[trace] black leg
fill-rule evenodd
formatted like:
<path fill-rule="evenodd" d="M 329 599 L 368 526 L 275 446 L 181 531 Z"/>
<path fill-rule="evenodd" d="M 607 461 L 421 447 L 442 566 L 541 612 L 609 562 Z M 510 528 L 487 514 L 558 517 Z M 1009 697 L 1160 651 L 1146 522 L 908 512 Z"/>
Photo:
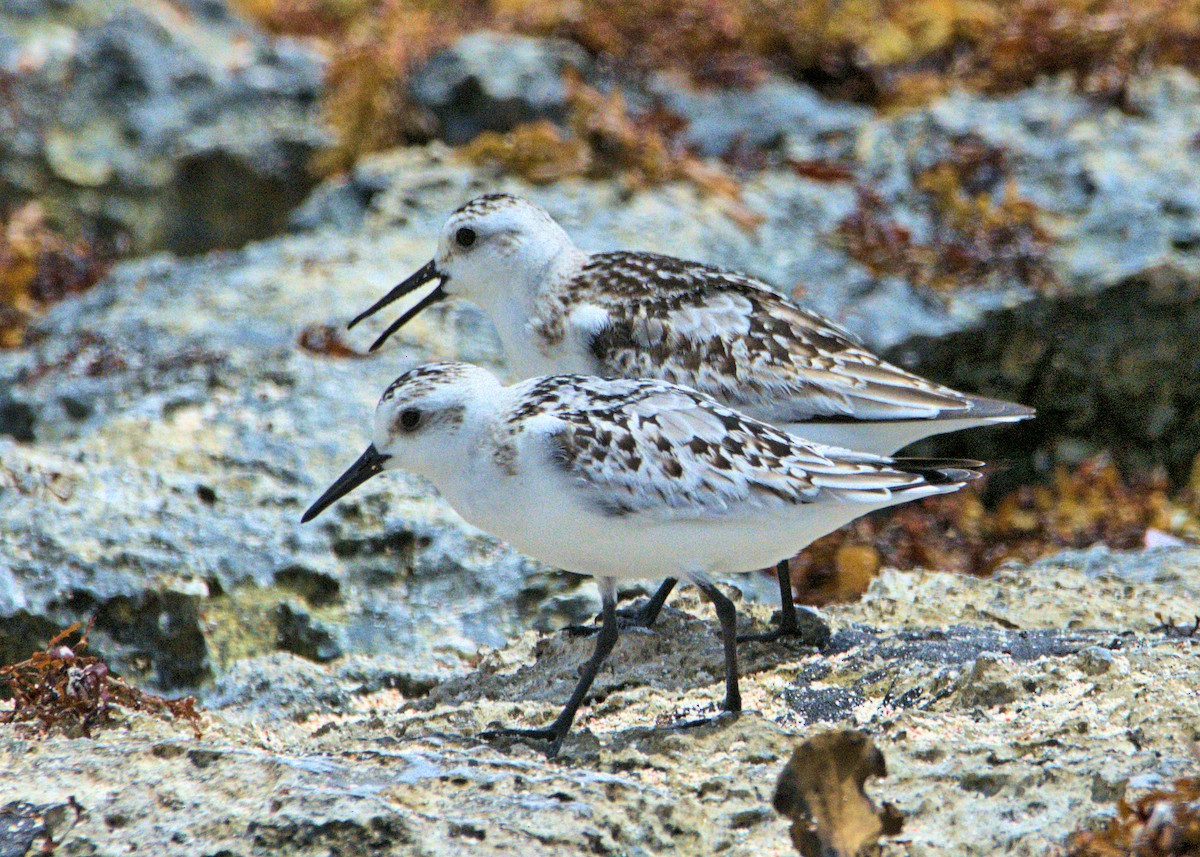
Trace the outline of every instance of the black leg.
<path fill-rule="evenodd" d="M 738 642 L 774 642 L 783 637 L 797 637 L 801 635 L 798 622 L 790 574 L 790 564 L 788 560 L 783 560 L 776 565 L 776 574 L 780 590 L 781 608 L 781 617 L 779 627 L 772 631 L 760 634 L 746 635 L 738 638 Z"/>
<path fill-rule="evenodd" d="M 666 578 L 653 596 L 637 610 L 622 609 L 615 612 L 619 628 L 625 630 L 632 628 L 649 628 L 655 623 L 667 598 L 677 583 L 677 578 Z M 598 631 L 597 626 L 589 625 L 569 625 L 564 630 L 575 636 L 589 635 Z"/>
<path fill-rule="evenodd" d="M 666 578 L 651 598 L 637 610 L 625 611 L 618 611 L 617 615 L 621 628 L 637 627 L 648 628 L 652 626 L 658 617 L 669 595 L 678 581 L 674 578 Z"/>
<path fill-rule="evenodd" d="M 574 718 L 606 657 L 610 654 L 618 638 L 618 627 L 615 609 L 615 583 L 609 579 L 602 579 L 600 583 L 602 602 L 602 622 L 593 654 L 583 668 L 575 688 L 560 714 L 549 727 L 541 729 L 528 729 L 506 728 L 482 732 L 479 737 L 486 741 L 506 736 L 515 736 L 550 741 L 547 751 L 548 758 L 556 755 L 572 724 Z"/>
<path fill-rule="evenodd" d="M 728 598 L 711 582 L 695 580 L 696 585 L 712 603 L 720 622 L 724 647 L 726 674 L 726 696 L 722 707 L 727 711 L 736 713 L 741 711 L 736 642 L 736 609 L 732 601 Z"/>

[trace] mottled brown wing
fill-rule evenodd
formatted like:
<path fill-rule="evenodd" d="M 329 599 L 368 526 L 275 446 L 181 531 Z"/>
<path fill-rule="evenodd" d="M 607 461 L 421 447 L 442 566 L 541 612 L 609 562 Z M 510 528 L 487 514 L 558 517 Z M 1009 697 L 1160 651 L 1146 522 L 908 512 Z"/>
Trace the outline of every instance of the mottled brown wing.
<path fill-rule="evenodd" d="M 608 323 L 596 324 L 597 313 L 580 314 L 588 320 L 587 329 L 576 331 L 589 345 L 603 375 L 657 378 L 688 386 L 775 423 L 798 422 L 817 416 L 837 416 L 867 420 L 924 418 L 969 407 L 966 397 L 893 366 L 867 351 L 857 339 L 836 324 L 783 298 L 757 280 L 704 265 L 651 254 L 610 253 L 594 255 L 570 286 L 567 299 L 574 305 L 602 308 Z"/>
<path fill-rule="evenodd" d="M 922 474 L 905 472 L 876 457 L 810 445 L 693 392 L 654 381 L 608 381 L 582 376 L 557 376 L 542 383 L 555 385 L 552 395 L 535 387 L 526 400 L 537 405 L 513 412 L 516 420 L 554 418 L 554 429 L 547 434 L 556 462 L 575 480 L 600 510 L 612 515 L 639 513 L 676 518 L 710 518 L 753 509 L 814 502 L 824 489 L 836 490 L 845 501 L 878 502 L 899 491 L 928 483 Z"/>

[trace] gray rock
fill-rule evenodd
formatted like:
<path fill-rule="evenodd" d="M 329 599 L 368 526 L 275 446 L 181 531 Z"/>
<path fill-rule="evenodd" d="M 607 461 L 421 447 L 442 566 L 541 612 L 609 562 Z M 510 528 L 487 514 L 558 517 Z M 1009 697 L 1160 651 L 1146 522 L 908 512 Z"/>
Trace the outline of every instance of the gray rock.
<path fill-rule="evenodd" d="M 71 231 L 129 242 L 135 252 L 164 247 L 183 252 L 233 246 L 280 231 L 289 212 L 315 184 L 307 165 L 315 150 L 331 140 L 321 122 L 316 101 L 322 82 L 324 59 L 297 41 L 268 38 L 225 14 L 170 15 L 156 8 L 117 0 L 65 18 L 43 8 L 16 31 L 20 37 L 0 43 L 0 68 L 20 68 L 11 85 L 12 108 L 0 118 L 0 202 L 37 198 Z"/>
<path fill-rule="evenodd" d="M 764 148 L 787 149 L 792 157 L 840 159 L 849 153 L 860 129 L 873 115 L 868 108 L 827 101 L 810 88 L 773 74 L 749 89 L 692 89 L 676 76 L 658 74 L 651 79 L 648 89 L 667 109 L 689 122 L 682 138 L 690 148 L 705 157 L 725 156 L 739 146 L 749 150 Z"/>
<path fill-rule="evenodd" d="M 436 54 L 413 74 L 408 87 L 414 101 L 431 111 L 438 121 L 438 137 L 453 145 L 467 142 L 483 131 L 506 131 L 518 124 L 539 119 L 561 120 L 565 117 L 567 92 L 564 74 L 568 68 L 585 69 L 589 62 L 586 53 L 573 43 L 562 40 L 541 39 L 483 31 L 479 31 L 462 37 L 450 47 Z"/>

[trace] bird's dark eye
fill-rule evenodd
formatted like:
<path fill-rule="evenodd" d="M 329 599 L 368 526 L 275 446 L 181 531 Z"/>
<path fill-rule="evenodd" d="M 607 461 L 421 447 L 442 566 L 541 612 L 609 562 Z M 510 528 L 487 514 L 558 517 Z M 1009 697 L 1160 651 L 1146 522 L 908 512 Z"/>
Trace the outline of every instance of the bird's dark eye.
<path fill-rule="evenodd" d="M 415 408 L 408 408 L 400 412 L 398 422 L 400 427 L 406 431 L 413 431 L 419 424 L 421 420 L 421 411 Z"/>
<path fill-rule="evenodd" d="M 467 248 L 473 246 L 477 239 L 477 235 L 474 229 L 467 227 L 462 227 L 457 230 L 455 237 L 456 242 L 460 247 Z"/>

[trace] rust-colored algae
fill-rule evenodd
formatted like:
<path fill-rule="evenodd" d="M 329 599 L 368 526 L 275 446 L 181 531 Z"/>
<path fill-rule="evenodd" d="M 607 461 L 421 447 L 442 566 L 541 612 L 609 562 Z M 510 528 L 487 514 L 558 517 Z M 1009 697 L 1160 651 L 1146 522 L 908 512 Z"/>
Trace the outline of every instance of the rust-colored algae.
<path fill-rule="evenodd" d="M 1200 854 L 1200 777 L 1180 777 L 1168 787 L 1151 791 L 1130 802 L 1124 796 L 1117 801 L 1117 815 L 1103 830 L 1075 832 L 1068 840 L 1067 857 L 1193 857 Z"/>
<path fill-rule="evenodd" d="M 0 724 L 26 725 L 41 736 L 58 729 L 70 736 L 91 737 L 95 729 L 111 724 L 113 709 L 138 711 L 186 722 L 198 738 L 201 734 L 200 718 L 193 697 L 171 700 L 143 692 L 111 674 L 106 664 L 98 657 L 83 653 L 87 646 L 87 632 L 79 622 L 55 636 L 43 651 L 37 652 L 25 661 L 0 668 L 0 683 L 12 698 L 14 705 L 11 711 L 0 711 Z M 67 641 L 77 635 L 79 639 L 71 646 Z"/>
<path fill-rule="evenodd" d="M 1005 152 L 968 135 L 955 142 L 949 157 L 913 175 L 914 183 L 923 193 L 931 230 L 930 239 L 922 244 L 891 218 L 884 200 L 871 189 L 859 188 L 857 206 L 836 229 L 845 251 L 875 276 L 898 276 L 942 294 L 966 287 L 998 287 L 1017 283 L 1042 293 L 1053 291 L 1056 284 L 1049 258 L 1053 240 L 1042 224 L 1042 212 L 1032 203 L 1018 195 L 1007 177 Z"/>
<path fill-rule="evenodd" d="M 1068 74 L 1083 94 L 1131 110 L 1130 82 L 1138 72 L 1174 64 L 1200 71 L 1200 2 L 1196 0 L 1150 0 L 1140 3 L 1105 0 L 923 0 L 909 3 L 875 0 L 844 3 L 780 0 L 614 0 L 602 4 L 560 0 L 236 0 L 241 11 L 273 31 L 326 38 L 332 55 L 325 109 L 340 139 L 323 163 L 324 169 L 344 169 L 362 153 L 428 136 L 428 126 L 406 97 L 406 77 L 430 54 L 468 31 L 480 28 L 570 39 L 607 63 L 628 72 L 665 71 L 679 74 L 688 85 L 745 86 L 773 70 L 814 86 L 830 97 L 850 99 L 888 110 L 923 104 L 955 87 L 995 93 L 1017 91 L 1045 75 Z"/>
<path fill-rule="evenodd" d="M 359 351 L 345 342 L 342 336 L 342 330 L 338 325 L 312 324 L 305 327 L 298 336 L 297 342 L 300 348 L 310 353 L 328 357 L 344 359 L 364 359 L 371 355 L 367 352 Z"/>

